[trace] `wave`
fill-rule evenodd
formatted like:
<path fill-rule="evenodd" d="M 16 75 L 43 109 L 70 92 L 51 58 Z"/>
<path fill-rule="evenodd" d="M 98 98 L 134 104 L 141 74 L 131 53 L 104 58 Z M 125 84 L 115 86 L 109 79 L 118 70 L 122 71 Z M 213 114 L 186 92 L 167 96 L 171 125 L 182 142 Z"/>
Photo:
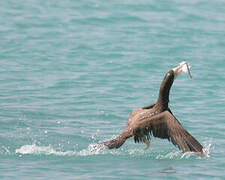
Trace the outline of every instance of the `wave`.
<path fill-rule="evenodd" d="M 50 146 L 39 146 L 35 144 L 31 144 L 33 145 L 26 145 L 22 146 L 18 149 L 15 150 L 16 155 L 17 154 L 21 154 L 25 155 L 26 154 L 43 155 L 49 155 L 66 156 L 74 156 L 72 155 L 84 156 L 100 154 L 103 154 L 104 149 L 105 149 L 104 147 L 96 146 L 96 144 L 90 144 L 87 149 L 84 149 L 80 151 L 55 151 L 53 147 L 49 145 Z"/>
<path fill-rule="evenodd" d="M 63 152 L 54 150 L 50 145 L 48 146 L 39 146 L 35 144 L 31 144 L 33 145 L 26 145 L 22 146 L 18 149 L 15 150 L 15 153 L 18 154 L 34 154 L 38 155 L 40 154 L 49 155 L 53 154 L 54 155 L 73 155 L 74 153 L 73 151 L 69 151 Z"/>
<path fill-rule="evenodd" d="M 10 147 L 6 146 L 1 146 L 0 149 L 0 154 L 4 154 L 9 155 L 11 154 L 10 149 Z"/>
<path fill-rule="evenodd" d="M 18 149 L 14 150 L 16 154 L 24 155 L 28 154 L 39 155 L 46 155 L 67 156 L 87 156 L 103 154 L 124 155 L 149 155 L 149 152 L 144 150 L 137 149 L 121 150 L 110 150 L 106 149 L 104 145 L 96 144 L 90 144 L 87 149 L 84 149 L 80 151 L 57 151 L 51 146 L 39 146 L 35 144 L 31 144 L 33 145 L 26 145 L 22 146 Z M 201 158 L 195 154 L 197 153 L 191 152 L 182 153 L 181 151 L 173 151 L 171 152 L 163 152 L 159 154 L 151 153 L 150 155 L 155 156 L 152 158 L 159 159 L 184 159 L 184 158 L 188 159 L 192 157 L 194 157 Z M 204 148 L 203 151 L 206 157 L 210 157 L 211 144 L 207 144 Z"/>
<path fill-rule="evenodd" d="M 194 152 L 189 152 L 183 153 L 180 151 L 176 151 L 174 152 L 170 152 L 164 155 L 165 154 L 160 154 L 156 156 L 156 159 L 172 159 L 177 158 L 182 159 L 186 158 L 184 159 L 190 159 L 188 158 L 195 157 L 200 158 L 202 157 L 198 156 L 198 153 Z M 207 158 L 210 157 L 211 144 L 207 144 L 207 145 L 203 147 L 203 153 Z"/>

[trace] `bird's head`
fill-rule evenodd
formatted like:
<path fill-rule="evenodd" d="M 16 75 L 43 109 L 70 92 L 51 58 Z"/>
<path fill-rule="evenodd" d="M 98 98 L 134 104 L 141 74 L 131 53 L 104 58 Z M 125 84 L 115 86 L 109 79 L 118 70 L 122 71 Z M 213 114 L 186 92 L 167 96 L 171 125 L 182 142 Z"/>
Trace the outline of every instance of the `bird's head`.
<path fill-rule="evenodd" d="M 184 62 L 181 62 L 179 66 L 175 67 L 166 74 L 164 78 L 164 81 L 172 81 L 176 79 L 181 72 L 183 72 L 189 75 L 190 78 L 192 78 L 192 75 L 191 75 L 188 62 L 182 61 Z"/>
<path fill-rule="evenodd" d="M 189 75 L 191 79 L 192 77 L 190 73 L 189 66 L 187 62 L 184 61 L 180 63 L 180 65 L 174 68 L 167 73 L 164 78 L 161 85 L 161 89 L 165 90 L 165 89 L 169 90 L 172 85 L 174 81 L 181 72 L 183 72 Z"/>

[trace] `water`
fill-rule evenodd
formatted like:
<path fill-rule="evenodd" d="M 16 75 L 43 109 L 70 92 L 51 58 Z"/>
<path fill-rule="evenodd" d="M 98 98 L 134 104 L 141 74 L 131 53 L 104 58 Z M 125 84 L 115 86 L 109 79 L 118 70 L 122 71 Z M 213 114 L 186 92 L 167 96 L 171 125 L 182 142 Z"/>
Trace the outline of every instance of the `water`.
<path fill-rule="evenodd" d="M 223 179 L 225 162 L 224 154 L 225 144 L 224 140 L 225 64 L 225 1 L 163 1 L 133 0 L 121 1 L 117 0 L 109 1 L 94 0 L 76 1 L 68 0 L 62 1 L 38 0 L 0 1 L 0 124 L 0 179 L 142 179 Z M 165 140 L 153 138 L 150 149 L 144 152 L 144 144 L 135 144 L 131 138 L 119 149 L 114 150 L 94 149 L 96 143 L 116 137 L 123 129 L 128 116 L 133 109 L 155 102 L 160 84 L 166 72 L 184 60 L 188 61 L 192 66 L 191 70 L 194 78 L 192 81 L 184 74 L 177 78 L 172 88 L 170 98 L 170 106 L 173 112 L 187 130 L 203 144 L 207 157 L 201 158 L 191 153 L 183 154 L 175 147 Z"/>

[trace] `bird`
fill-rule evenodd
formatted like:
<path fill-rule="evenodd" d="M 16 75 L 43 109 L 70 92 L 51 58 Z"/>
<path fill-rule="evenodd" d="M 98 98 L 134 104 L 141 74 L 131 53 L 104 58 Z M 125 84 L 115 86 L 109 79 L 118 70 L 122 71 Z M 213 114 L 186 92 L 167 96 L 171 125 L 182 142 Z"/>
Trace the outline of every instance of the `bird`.
<path fill-rule="evenodd" d="M 165 76 L 161 83 L 157 100 L 155 103 L 133 110 L 130 114 L 126 124 L 125 128 L 119 136 L 114 139 L 107 141 L 101 143 L 108 149 L 119 148 L 123 145 L 128 138 L 134 137 L 134 143 L 145 143 L 146 145 L 145 151 L 150 147 L 150 137 L 154 136 L 155 137 L 163 139 L 167 139 L 180 149 L 183 153 L 188 152 L 194 152 L 200 156 L 204 158 L 203 147 L 186 129 L 185 129 L 173 114 L 169 107 L 169 98 L 170 90 L 172 86 L 174 81 L 181 72 L 185 72 L 185 66 L 188 70 L 188 73 L 191 77 L 187 62 L 181 62 L 180 65 L 168 71 Z"/>

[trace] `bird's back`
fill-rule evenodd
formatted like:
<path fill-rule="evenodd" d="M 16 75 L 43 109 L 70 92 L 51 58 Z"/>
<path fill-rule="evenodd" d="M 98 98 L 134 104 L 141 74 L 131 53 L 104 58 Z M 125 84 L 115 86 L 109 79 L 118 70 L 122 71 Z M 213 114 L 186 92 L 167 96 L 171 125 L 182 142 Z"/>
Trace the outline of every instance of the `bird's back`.
<path fill-rule="evenodd" d="M 127 123 L 127 127 L 134 127 L 136 123 L 137 123 L 146 118 L 146 117 L 150 117 L 154 115 L 155 114 L 153 109 L 147 109 L 139 108 L 134 110 L 130 113 Z"/>

